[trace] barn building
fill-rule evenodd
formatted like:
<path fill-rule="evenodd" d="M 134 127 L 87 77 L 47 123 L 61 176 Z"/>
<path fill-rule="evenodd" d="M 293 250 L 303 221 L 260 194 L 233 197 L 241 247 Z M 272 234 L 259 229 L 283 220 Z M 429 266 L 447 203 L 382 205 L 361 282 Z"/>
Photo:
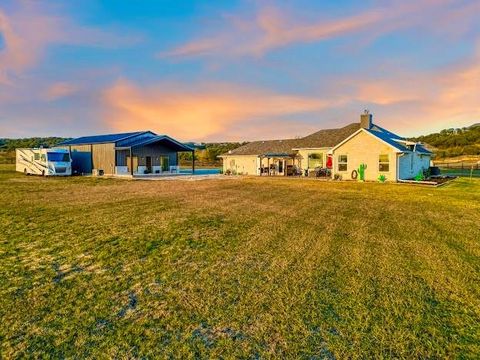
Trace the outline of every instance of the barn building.
<path fill-rule="evenodd" d="M 194 156 L 194 149 L 166 135 L 158 135 L 150 131 L 135 132 L 81 137 L 63 142 L 57 146 L 69 150 L 72 158 L 72 169 L 74 173 L 82 174 L 127 175 L 133 176 L 137 175 L 170 173 L 178 171 L 179 159 L 178 152 L 191 152 Z M 191 167 L 193 172 L 195 167 L 194 160 Z"/>

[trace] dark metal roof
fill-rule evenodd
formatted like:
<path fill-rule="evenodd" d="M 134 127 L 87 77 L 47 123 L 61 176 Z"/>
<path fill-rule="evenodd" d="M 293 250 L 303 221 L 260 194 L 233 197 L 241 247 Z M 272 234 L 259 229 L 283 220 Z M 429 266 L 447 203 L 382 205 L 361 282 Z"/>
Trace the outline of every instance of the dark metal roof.
<path fill-rule="evenodd" d="M 166 135 L 157 135 L 150 131 L 139 131 L 141 132 L 136 132 L 113 134 L 81 137 L 63 142 L 58 145 L 85 145 L 107 143 L 115 143 L 116 148 L 126 148 L 143 146 L 159 142 L 165 143 L 168 147 L 178 151 L 193 151 L 194 149 Z"/>
<path fill-rule="evenodd" d="M 156 143 L 167 143 L 167 146 L 177 151 L 193 151 L 194 149 L 184 144 L 179 142 L 172 138 L 166 135 L 161 135 L 145 139 L 145 138 L 138 139 L 138 141 L 135 141 L 128 145 L 128 146 L 133 148 L 143 146 L 150 145 Z"/>
<path fill-rule="evenodd" d="M 141 134 L 145 133 L 145 131 L 138 132 L 134 132 L 124 133 L 112 134 L 100 135 L 90 136 L 86 136 L 65 141 L 58 145 L 82 145 L 91 144 L 108 143 L 112 143 L 132 137 Z"/>

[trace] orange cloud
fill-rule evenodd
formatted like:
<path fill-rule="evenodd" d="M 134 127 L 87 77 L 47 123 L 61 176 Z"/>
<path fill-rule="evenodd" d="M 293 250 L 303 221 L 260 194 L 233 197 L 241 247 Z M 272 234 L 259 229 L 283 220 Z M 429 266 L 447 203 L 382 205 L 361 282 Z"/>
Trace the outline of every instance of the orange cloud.
<path fill-rule="evenodd" d="M 106 109 L 105 118 L 108 125 L 116 131 L 126 131 L 138 129 L 149 129 L 162 133 L 168 133 L 185 140 L 226 139 L 244 139 L 249 136 L 257 138 L 265 137 L 286 136 L 286 129 L 311 130 L 306 124 L 278 120 L 274 121 L 275 117 L 319 111 L 330 104 L 317 98 L 278 94 L 252 89 L 246 89 L 224 84 L 214 84 L 198 87 L 193 91 L 171 84 L 145 89 L 141 89 L 122 79 L 105 91 L 104 98 Z M 262 133 L 261 127 L 270 129 Z"/>
<path fill-rule="evenodd" d="M 434 123 L 437 129 L 448 127 L 468 126 L 480 119 L 480 54 L 477 54 L 473 59 L 456 65 L 430 72 L 412 73 L 392 71 L 389 77 L 381 80 L 371 80 L 359 78 L 342 81 L 342 86 L 349 82 L 355 89 L 351 97 L 351 101 L 361 102 L 381 109 L 384 114 L 382 120 L 396 127 L 399 131 L 407 133 L 429 131 Z"/>

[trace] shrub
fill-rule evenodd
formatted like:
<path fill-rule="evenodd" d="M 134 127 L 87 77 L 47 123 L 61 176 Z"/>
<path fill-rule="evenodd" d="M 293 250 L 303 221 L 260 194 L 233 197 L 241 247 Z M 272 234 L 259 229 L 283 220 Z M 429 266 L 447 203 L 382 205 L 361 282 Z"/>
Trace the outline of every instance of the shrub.
<path fill-rule="evenodd" d="M 423 172 L 419 172 L 414 178 L 415 181 L 421 181 L 425 180 L 425 176 L 424 176 Z"/>

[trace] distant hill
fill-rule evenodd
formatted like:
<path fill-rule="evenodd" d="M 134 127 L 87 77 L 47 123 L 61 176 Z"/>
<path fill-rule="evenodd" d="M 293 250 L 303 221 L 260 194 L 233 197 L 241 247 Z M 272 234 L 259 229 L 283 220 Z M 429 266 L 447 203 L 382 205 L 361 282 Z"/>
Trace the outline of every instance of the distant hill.
<path fill-rule="evenodd" d="M 480 122 L 469 127 L 444 129 L 440 132 L 414 138 L 413 140 L 425 143 L 432 148 L 438 159 L 439 158 L 446 158 L 469 155 L 480 155 Z"/>

